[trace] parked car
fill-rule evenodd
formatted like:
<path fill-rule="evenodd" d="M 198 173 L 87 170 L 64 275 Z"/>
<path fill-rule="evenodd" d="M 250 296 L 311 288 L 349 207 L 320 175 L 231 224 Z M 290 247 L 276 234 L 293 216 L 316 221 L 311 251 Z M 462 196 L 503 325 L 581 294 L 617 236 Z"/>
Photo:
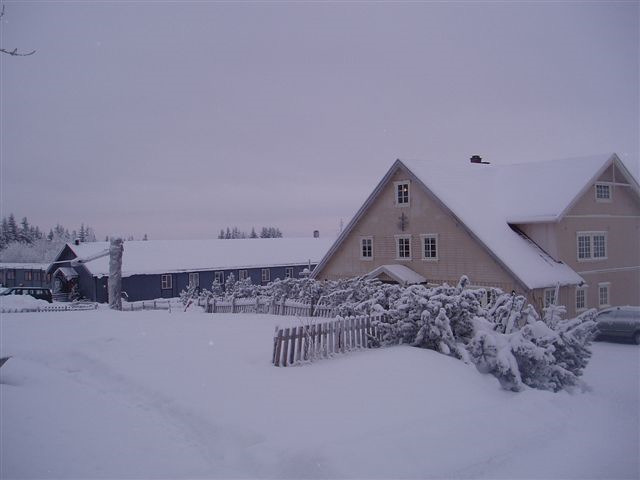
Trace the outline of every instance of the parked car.
<path fill-rule="evenodd" d="M 597 314 L 598 330 L 598 334 L 597 339 L 608 339 L 631 340 L 636 344 L 640 345 L 640 307 L 614 307 L 603 310 Z"/>
<path fill-rule="evenodd" d="M 29 295 L 37 299 L 45 300 L 51 304 L 53 302 L 52 293 L 49 288 L 33 287 L 11 287 L 0 293 L 0 296 L 13 295 Z"/>

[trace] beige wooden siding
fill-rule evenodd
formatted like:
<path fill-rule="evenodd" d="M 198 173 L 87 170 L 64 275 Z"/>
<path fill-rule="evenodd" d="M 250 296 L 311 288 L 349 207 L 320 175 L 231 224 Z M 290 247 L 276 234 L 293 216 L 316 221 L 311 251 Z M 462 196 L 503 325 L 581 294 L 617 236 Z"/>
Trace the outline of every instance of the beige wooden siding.
<path fill-rule="evenodd" d="M 440 204 L 412 180 L 410 190 L 410 207 L 395 206 L 394 182 L 410 179 L 409 174 L 403 169 L 399 169 L 386 184 L 360 220 L 349 234 L 318 276 L 322 279 L 335 279 L 366 274 L 378 266 L 388 264 L 403 264 L 426 277 L 429 282 L 443 282 L 456 283 L 462 275 L 468 275 L 474 284 L 497 286 L 507 291 L 522 290 L 513 279 L 474 238 L 443 209 Z M 421 234 L 438 234 L 438 261 L 422 260 Z M 395 235 L 411 234 L 411 260 L 396 260 Z M 360 237 L 373 237 L 373 260 L 360 260 L 360 241 Z M 400 226 L 400 218 L 403 212 L 408 220 L 404 232 Z"/>

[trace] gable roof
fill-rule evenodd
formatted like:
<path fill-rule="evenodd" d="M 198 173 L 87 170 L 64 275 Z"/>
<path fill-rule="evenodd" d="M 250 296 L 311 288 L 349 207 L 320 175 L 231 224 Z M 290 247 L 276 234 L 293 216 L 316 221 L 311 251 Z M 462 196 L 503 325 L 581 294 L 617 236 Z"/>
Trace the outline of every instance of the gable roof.
<path fill-rule="evenodd" d="M 397 160 L 376 187 L 365 203 L 359 210 L 315 270 L 312 276 L 317 276 L 396 171 L 401 168 L 406 170 L 411 180 L 415 182 L 463 226 L 490 255 L 524 287 L 530 289 L 552 286 L 558 283 L 562 285 L 580 284 L 584 279 L 564 263 L 555 261 L 530 240 L 513 228 L 509 224 L 559 221 L 586 189 L 614 162 L 637 192 L 638 183 L 614 153 L 550 161 L 508 165 L 476 164 L 464 162 Z"/>
<path fill-rule="evenodd" d="M 259 268 L 300 265 L 309 263 L 317 264 L 333 242 L 330 238 L 268 238 L 267 239 L 175 240 L 124 241 L 124 245 L 122 273 L 123 277 L 139 274 L 155 274 L 196 271 Z M 85 258 L 99 253 L 109 248 L 109 242 L 87 242 L 79 245 L 71 244 L 66 245 L 78 258 Z M 93 276 L 109 276 L 109 257 L 105 256 L 82 264 Z"/>

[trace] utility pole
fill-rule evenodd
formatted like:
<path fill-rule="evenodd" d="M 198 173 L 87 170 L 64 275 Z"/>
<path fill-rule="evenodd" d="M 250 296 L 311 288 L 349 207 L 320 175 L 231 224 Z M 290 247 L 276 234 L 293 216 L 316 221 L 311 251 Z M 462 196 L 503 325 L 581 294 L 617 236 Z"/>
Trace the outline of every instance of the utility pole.
<path fill-rule="evenodd" d="M 122 310 L 122 300 L 121 296 L 122 286 L 122 268 L 123 244 L 122 238 L 110 238 L 109 257 L 110 257 L 109 266 L 108 293 L 109 305 L 110 309 L 118 310 Z"/>

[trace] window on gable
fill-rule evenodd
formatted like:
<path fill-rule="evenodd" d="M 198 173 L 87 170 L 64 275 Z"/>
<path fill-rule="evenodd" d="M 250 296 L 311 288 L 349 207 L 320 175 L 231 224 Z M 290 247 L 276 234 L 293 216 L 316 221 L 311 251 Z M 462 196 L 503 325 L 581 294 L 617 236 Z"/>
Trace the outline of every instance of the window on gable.
<path fill-rule="evenodd" d="M 597 202 L 611 202 L 611 185 L 602 183 L 596 183 L 595 188 L 595 194 Z"/>
<path fill-rule="evenodd" d="M 395 192 L 395 206 L 408 206 L 410 202 L 410 181 L 404 181 L 394 182 Z"/>
<path fill-rule="evenodd" d="M 587 305 L 586 300 L 586 288 L 584 287 L 577 287 L 576 290 L 576 311 L 585 310 Z"/>
<path fill-rule="evenodd" d="M 171 289 L 172 287 L 172 276 L 169 274 L 163 274 L 165 275 L 161 275 L 161 288 L 164 289 Z"/>
<path fill-rule="evenodd" d="M 429 260 L 433 261 L 438 260 L 438 234 L 421 234 L 422 246 L 422 256 L 423 260 Z"/>
<path fill-rule="evenodd" d="M 607 232 L 578 232 L 577 237 L 577 256 L 578 260 L 599 260 L 607 258 Z"/>
<path fill-rule="evenodd" d="M 199 273 L 189 273 L 189 286 L 192 286 L 199 287 Z"/>
<path fill-rule="evenodd" d="M 360 244 L 360 258 L 364 260 L 369 260 L 373 259 L 373 237 L 362 237 Z"/>
<path fill-rule="evenodd" d="M 400 260 L 411 260 L 411 235 L 402 235 L 400 236 L 396 236 L 396 258 Z"/>
<path fill-rule="evenodd" d="M 544 292 L 544 306 L 545 308 L 556 303 L 555 294 L 555 288 L 550 288 L 552 289 L 545 289 Z"/>

